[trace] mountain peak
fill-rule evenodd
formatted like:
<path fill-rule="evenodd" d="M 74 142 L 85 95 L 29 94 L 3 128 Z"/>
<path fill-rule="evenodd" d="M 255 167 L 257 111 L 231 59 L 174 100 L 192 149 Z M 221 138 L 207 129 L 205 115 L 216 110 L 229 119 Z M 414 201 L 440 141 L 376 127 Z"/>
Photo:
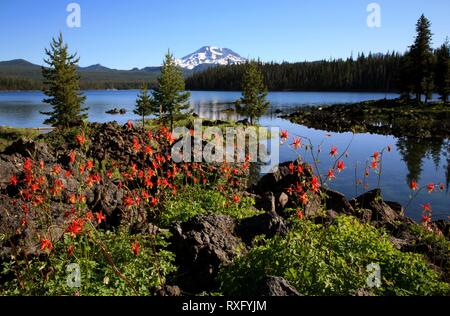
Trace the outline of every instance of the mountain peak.
<path fill-rule="evenodd" d="M 201 65 L 217 65 L 238 64 L 243 63 L 247 60 L 241 56 L 230 49 L 226 48 L 221 48 L 214 46 L 203 46 L 195 52 L 184 57 L 176 60 L 176 64 L 181 67 L 190 70 L 195 68 Z"/>

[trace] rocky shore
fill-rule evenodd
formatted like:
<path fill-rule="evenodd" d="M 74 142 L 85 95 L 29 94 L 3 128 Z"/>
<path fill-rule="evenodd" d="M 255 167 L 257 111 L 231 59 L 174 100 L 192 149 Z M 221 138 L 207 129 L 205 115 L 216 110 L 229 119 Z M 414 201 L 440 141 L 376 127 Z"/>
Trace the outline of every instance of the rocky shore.
<path fill-rule="evenodd" d="M 398 137 L 408 136 L 412 137 L 429 138 L 435 137 L 446 138 L 450 137 L 450 106 L 439 103 L 421 104 L 417 105 L 412 102 L 407 102 L 399 99 L 389 100 L 369 101 L 352 104 L 339 104 L 327 106 L 315 107 L 307 107 L 285 117 L 291 121 L 308 127 L 335 132 L 345 132 L 368 133 L 387 135 L 392 135 Z"/>

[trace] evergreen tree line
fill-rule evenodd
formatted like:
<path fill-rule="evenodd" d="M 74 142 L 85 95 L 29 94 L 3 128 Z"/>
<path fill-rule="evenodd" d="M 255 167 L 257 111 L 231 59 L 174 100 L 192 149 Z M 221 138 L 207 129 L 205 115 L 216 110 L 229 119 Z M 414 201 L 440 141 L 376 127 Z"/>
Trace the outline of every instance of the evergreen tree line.
<path fill-rule="evenodd" d="M 325 60 L 312 62 L 284 63 L 259 63 L 265 83 L 270 91 L 335 91 L 339 90 L 350 91 L 395 91 L 397 84 L 394 74 L 398 73 L 402 55 L 398 53 L 388 53 L 386 54 L 371 54 L 367 55 L 361 54 L 356 58 Z M 186 80 L 186 88 L 192 90 L 218 90 L 233 91 L 240 90 L 241 81 L 246 65 L 241 63 L 240 65 L 229 65 L 210 68 L 203 72 L 194 74 Z"/>
<path fill-rule="evenodd" d="M 112 81 L 89 81 L 81 79 L 80 82 L 80 89 L 85 90 L 97 90 L 116 89 L 120 90 L 139 89 L 145 81 L 134 81 L 130 82 L 118 81 L 110 80 Z M 0 77 L 0 91 L 25 90 L 42 90 L 44 85 L 42 80 L 37 80 L 22 78 L 4 77 Z M 156 85 L 156 81 L 149 82 L 149 88 L 153 89 Z"/>
<path fill-rule="evenodd" d="M 34 80 L 30 79 L 18 78 L 4 77 L 0 77 L 0 91 L 5 90 L 41 90 L 43 86 L 41 81 Z"/>

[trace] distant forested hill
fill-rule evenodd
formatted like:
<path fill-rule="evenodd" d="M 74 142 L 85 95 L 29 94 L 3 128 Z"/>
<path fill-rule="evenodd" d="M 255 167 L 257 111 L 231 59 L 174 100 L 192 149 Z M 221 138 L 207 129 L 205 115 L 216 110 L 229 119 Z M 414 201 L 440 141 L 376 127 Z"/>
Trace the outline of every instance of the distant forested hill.
<path fill-rule="evenodd" d="M 359 55 L 356 59 L 350 58 L 346 60 L 337 60 L 291 63 L 260 63 L 264 75 L 266 84 L 270 91 L 338 91 L 395 91 L 397 86 L 397 78 L 399 70 L 401 55 L 397 53 L 379 54 Z M 229 91 L 241 89 L 241 81 L 244 65 L 226 65 L 207 69 L 206 71 L 195 73 L 186 79 L 186 88 L 190 90 L 222 90 Z"/>
<path fill-rule="evenodd" d="M 139 88 L 142 82 L 155 83 L 160 71 L 160 67 L 148 67 L 143 69 L 121 70 L 112 69 L 98 65 L 94 65 L 87 67 L 80 67 L 79 72 L 81 79 L 81 89 L 134 89 Z M 42 83 L 43 79 L 41 73 L 41 66 L 33 64 L 24 60 L 19 59 L 4 62 L 0 62 L 0 90 L 38 90 L 42 88 Z"/>

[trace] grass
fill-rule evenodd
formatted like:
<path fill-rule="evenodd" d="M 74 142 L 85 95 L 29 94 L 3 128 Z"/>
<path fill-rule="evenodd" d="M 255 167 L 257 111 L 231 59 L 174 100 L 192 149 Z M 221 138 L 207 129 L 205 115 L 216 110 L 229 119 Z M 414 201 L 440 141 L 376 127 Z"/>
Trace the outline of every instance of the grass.
<path fill-rule="evenodd" d="M 265 132 L 268 140 L 272 137 L 270 129 L 259 124 L 247 125 L 230 120 L 212 120 L 196 117 L 192 115 L 174 120 L 174 128 L 181 127 L 194 128 L 194 120 L 198 119 L 202 120 L 202 131 L 204 132 L 207 128 L 212 127 L 219 128 L 224 136 L 226 133 L 226 129 L 231 127 L 232 128 L 241 128 L 254 127 L 257 129 L 257 133 L 261 136 L 260 132 Z M 151 130 L 156 129 L 159 125 L 159 119 L 146 119 L 145 122 L 145 128 Z M 140 121 L 136 123 L 142 125 Z"/>
<path fill-rule="evenodd" d="M 0 128 L 0 152 L 4 152 L 5 148 L 12 144 L 15 141 L 21 138 L 33 139 L 37 137 L 39 135 L 39 131 L 34 129 L 26 128 L 1 127 Z"/>

